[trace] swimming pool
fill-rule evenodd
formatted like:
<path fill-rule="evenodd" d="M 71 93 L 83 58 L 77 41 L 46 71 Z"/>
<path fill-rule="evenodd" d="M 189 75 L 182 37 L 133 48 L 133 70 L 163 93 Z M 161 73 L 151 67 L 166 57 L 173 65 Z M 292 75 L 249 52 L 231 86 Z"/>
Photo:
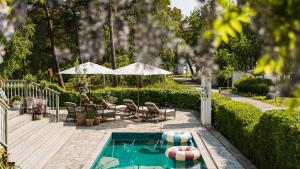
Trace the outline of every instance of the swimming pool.
<path fill-rule="evenodd" d="M 112 133 L 111 137 L 108 140 L 92 165 L 91 169 L 100 169 L 117 168 L 152 169 L 159 169 L 184 168 L 203 169 L 207 169 L 204 161 L 201 156 L 199 160 L 193 161 L 178 162 L 170 159 L 165 156 L 165 152 L 167 148 L 173 146 L 162 141 L 162 133 Z M 189 145 L 197 147 L 193 139 L 187 144 Z"/>

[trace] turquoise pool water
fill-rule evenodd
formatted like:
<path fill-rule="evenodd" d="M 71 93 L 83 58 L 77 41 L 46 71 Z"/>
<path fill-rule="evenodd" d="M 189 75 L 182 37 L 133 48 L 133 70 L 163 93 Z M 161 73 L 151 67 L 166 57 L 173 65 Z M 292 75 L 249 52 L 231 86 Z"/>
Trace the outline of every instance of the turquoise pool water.
<path fill-rule="evenodd" d="M 162 133 L 112 133 L 111 138 L 107 142 L 95 161 L 91 169 L 125 168 L 136 169 L 161 169 L 182 168 L 205 169 L 207 168 L 202 157 L 198 160 L 194 161 L 178 162 L 170 159 L 165 156 L 165 150 L 169 147 L 174 145 L 169 145 L 165 143 L 161 140 Z M 193 140 L 188 145 L 196 146 Z"/>

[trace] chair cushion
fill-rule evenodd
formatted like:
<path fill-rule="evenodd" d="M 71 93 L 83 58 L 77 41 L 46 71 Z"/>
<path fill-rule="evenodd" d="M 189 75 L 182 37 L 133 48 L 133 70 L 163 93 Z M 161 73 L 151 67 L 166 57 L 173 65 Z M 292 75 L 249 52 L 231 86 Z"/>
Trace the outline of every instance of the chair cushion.
<path fill-rule="evenodd" d="M 166 109 L 166 113 L 175 113 L 175 110 L 173 109 Z"/>
<path fill-rule="evenodd" d="M 114 114 L 116 112 L 113 110 L 103 110 L 101 113 L 105 115 L 106 114 Z"/>
<path fill-rule="evenodd" d="M 111 109 L 115 109 L 116 107 L 116 110 L 122 110 L 126 109 L 126 105 L 118 105 L 116 106 L 112 105 L 108 107 Z"/>

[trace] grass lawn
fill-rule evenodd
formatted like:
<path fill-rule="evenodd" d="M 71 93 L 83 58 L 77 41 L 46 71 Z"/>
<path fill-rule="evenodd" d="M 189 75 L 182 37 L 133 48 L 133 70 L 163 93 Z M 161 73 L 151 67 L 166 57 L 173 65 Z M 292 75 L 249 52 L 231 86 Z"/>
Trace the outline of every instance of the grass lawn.
<path fill-rule="evenodd" d="M 300 98 L 281 97 L 276 97 L 276 100 L 274 99 L 267 100 L 266 97 L 267 96 L 249 96 L 249 94 L 243 93 L 238 93 L 238 95 L 247 97 L 257 100 L 270 104 L 280 107 L 289 107 L 293 102 L 297 102 L 300 103 Z"/>

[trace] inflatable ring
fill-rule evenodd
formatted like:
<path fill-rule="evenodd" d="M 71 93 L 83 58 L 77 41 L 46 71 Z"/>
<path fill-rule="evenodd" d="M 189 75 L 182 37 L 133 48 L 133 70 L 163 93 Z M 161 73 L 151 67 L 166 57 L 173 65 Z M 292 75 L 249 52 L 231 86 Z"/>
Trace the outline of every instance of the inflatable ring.
<path fill-rule="evenodd" d="M 171 147 L 166 150 L 165 154 L 168 158 L 173 159 L 178 161 L 195 160 L 199 158 L 200 157 L 200 153 L 199 149 L 194 147 L 188 146 L 174 146 L 176 147 Z"/>
<path fill-rule="evenodd" d="M 168 132 L 164 132 L 162 136 L 163 141 L 175 143 L 184 143 L 190 141 L 192 137 L 191 133 L 180 131 L 166 131 Z"/>

